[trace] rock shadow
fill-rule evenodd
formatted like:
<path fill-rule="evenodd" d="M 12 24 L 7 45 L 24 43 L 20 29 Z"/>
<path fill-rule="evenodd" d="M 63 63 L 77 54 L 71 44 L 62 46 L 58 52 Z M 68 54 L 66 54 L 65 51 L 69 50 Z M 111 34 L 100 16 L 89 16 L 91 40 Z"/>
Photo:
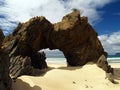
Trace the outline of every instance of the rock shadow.
<path fill-rule="evenodd" d="M 29 76 L 43 76 L 48 72 L 53 69 L 56 69 L 53 67 L 49 67 L 45 69 L 33 69 L 32 75 Z"/>
<path fill-rule="evenodd" d="M 114 68 L 114 79 L 120 80 L 120 68 Z"/>
<path fill-rule="evenodd" d="M 84 66 L 86 66 L 84 65 L 82 66 L 68 66 L 64 67 L 66 66 L 57 68 L 58 69 L 68 70 L 72 71 L 73 70 L 80 69 Z M 96 63 L 92 62 L 88 62 L 86 65 L 94 65 Z"/>
<path fill-rule="evenodd" d="M 29 85 L 29 84 L 25 82 L 20 79 L 17 79 L 16 82 L 13 82 L 13 90 L 42 90 L 42 88 L 36 85 L 33 85 L 33 87 Z M 32 84 L 34 84 L 33 82 Z"/>
<path fill-rule="evenodd" d="M 80 69 L 84 66 L 79 66 L 71 67 L 73 66 L 70 66 L 66 67 L 60 67 L 56 69 L 60 69 L 67 70 L 73 71 L 72 70 Z"/>

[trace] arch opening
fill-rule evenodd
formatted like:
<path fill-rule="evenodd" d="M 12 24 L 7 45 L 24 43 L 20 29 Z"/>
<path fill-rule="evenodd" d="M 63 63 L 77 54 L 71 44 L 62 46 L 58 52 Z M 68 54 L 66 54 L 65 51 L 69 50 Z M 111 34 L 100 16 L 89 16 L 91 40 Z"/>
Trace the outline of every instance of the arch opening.
<path fill-rule="evenodd" d="M 66 62 L 67 62 L 65 57 L 63 53 L 62 51 L 61 53 L 61 51 L 57 49 L 53 50 L 47 49 L 44 49 L 40 50 L 40 52 L 44 52 L 46 56 L 46 63 L 49 64 L 66 64 Z"/>

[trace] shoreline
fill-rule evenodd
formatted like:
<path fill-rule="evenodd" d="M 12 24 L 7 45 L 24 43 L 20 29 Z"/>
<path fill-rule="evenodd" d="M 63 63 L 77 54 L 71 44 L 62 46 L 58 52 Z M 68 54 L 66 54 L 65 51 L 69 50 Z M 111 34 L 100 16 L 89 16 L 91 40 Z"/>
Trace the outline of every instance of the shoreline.
<path fill-rule="evenodd" d="M 52 68 L 42 75 L 34 76 L 30 76 L 24 75 L 18 78 L 13 84 L 13 90 L 46 90 L 87 90 L 106 90 L 118 90 L 120 89 L 120 85 L 118 83 L 117 85 L 112 83 L 106 79 L 105 78 L 105 72 L 95 64 L 89 63 L 91 64 L 87 64 L 81 67 L 67 67 L 65 63 L 63 64 L 54 64 L 48 63 L 49 68 Z M 120 83 L 120 80 L 117 79 L 120 78 L 120 74 L 119 76 L 120 71 L 119 64 L 116 65 L 114 64 L 111 65 L 115 68 L 117 68 L 116 73 L 115 73 L 117 78 L 115 80 Z"/>
<path fill-rule="evenodd" d="M 46 58 L 46 62 L 52 64 L 50 63 L 55 64 L 60 64 L 58 63 L 62 64 L 67 63 L 66 58 L 62 57 L 63 58 L 55 58 L 49 57 L 51 58 Z M 108 57 L 107 60 L 109 64 L 116 64 L 120 63 L 120 57 Z"/>

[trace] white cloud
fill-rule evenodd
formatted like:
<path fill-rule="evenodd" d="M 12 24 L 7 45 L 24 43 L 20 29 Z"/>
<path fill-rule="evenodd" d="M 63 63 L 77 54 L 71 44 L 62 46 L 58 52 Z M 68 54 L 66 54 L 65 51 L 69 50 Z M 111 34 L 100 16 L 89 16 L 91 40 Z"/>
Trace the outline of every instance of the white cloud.
<path fill-rule="evenodd" d="M 110 35 L 104 34 L 106 35 L 100 35 L 99 38 L 102 43 L 103 46 L 105 50 L 106 51 L 110 54 L 114 54 L 120 52 L 120 31 L 116 32 L 115 32 Z"/>
<path fill-rule="evenodd" d="M 64 55 L 60 50 L 56 49 L 52 50 L 48 49 L 44 49 L 40 50 L 40 52 L 44 51 L 46 55 L 46 57 L 64 57 Z"/>
<path fill-rule="evenodd" d="M 49 21 L 54 22 L 52 23 L 60 21 L 62 17 L 66 14 L 71 11 L 72 8 L 76 8 L 81 10 L 83 15 L 88 16 L 89 19 L 91 23 L 93 23 L 100 19 L 100 15 L 98 11 L 97 12 L 97 8 L 100 8 L 111 2 L 112 0 L 81 0 L 69 0 L 65 1 L 61 0 L 4 0 L 4 5 L 0 6 L 0 14 L 7 16 L 4 18 L 6 22 L 0 23 L 0 27 L 1 26 L 10 28 L 12 27 L 10 21 L 15 22 L 24 22 L 31 18 L 31 17 L 36 16 L 41 16 L 41 15 L 46 17 Z M 7 25 L 10 24 L 10 26 Z M 5 23 L 6 23 L 6 26 L 5 25 Z"/>

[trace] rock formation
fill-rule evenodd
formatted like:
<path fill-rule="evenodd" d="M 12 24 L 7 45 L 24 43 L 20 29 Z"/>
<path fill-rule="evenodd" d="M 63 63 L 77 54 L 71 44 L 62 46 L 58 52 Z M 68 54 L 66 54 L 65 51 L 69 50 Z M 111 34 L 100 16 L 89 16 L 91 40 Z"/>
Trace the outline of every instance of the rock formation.
<path fill-rule="evenodd" d="M 0 30 L 0 90 L 11 90 L 11 84 L 12 84 L 9 74 L 9 57 L 8 53 L 5 49 L 3 45 L 2 47 L 2 42 L 4 38 L 4 36 L 2 32 L 2 30 Z"/>
<path fill-rule="evenodd" d="M 83 65 L 90 61 L 94 61 L 96 62 L 101 55 L 104 54 L 104 50 L 97 36 L 97 34 L 90 24 L 88 22 L 86 17 L 80 17 L 80 13 L 77 11 L 75 12 L 73 12 L 63 17 L 62 21 L 58 23 L 54 24 L 54 29 L 52 33 L 51 31 L 51 41 L 54 47 L 53 48 L 55 47 L 61 50 L 64 54 L 67 60 L 68 65 L 73 66 Z"/>
<path fill-rule="evenodd" d="M 97 66 L 101 68 L 105 71 L 106 75 L 105 79 L 107 79 L 111 82 L 115 84 L 118 84 L 118 82 L 114 80 L 114 68 L 113 68 L 108 64 L 107 59 L 105 55 L 100 55 L 102 56 L 98 59 L 97 64 Z"/>
<path fill-rule="evenodd" d="M 50 23 L 45 17 L 35 17 L 31 19 L 27 22 L 23 23 L 19 23 L 18 27 L 16 28 L 12 34 L 5 38 L 4 42 L 2 43 L 6 46 L 10 53 L 9 52 L 10 60 L 10 73 L 14 76 L 16 77 L 23 74 L 30 74 L 30 72 L 32 69 L 33 68 L 39 68 L 37 69 L 47 68 L 47 63 L 46 65 L 45 58 L 46 58 L 44 53 L 40 53 L 38 52 L 39 50 L 48 48 L 52 50 L 53 49 L 57 49 L 61 50 L 64 54 L 66 59 L 67 59 L 67 64 L 71 66 L 80 66 L 85 64 L 90 61 L 97 62 L 97 61 L 100 56 L 105 54 L 104 50 L 97 36 L 97 34 L 90 24 L 88 22 L 87 17 L 81 17 L 79 11 L 73 11 L 73 12 L 63 17 L 62 21 L 54 24 Z M 16 67 L 18 69 L 15 71 Z"/>
<path fill-rule="evenodd" d="M 46 32 L 46 30 L 49 30 L 52 24 L 51 24 L 43 17 L 39 17 L 41 18 L 35 17 L 37 18 L 33 18 L 29 21 L 25 23 L 19 23 L 18 27 L 16 28 L 12 34 L 5 38 L 3 42 L 5 46 L 6 46 L 10 53 L 9 52 L 10 60 L 10 74 L 15 78 L 21 75 L 26 74 L 30 74 L 33 68 L 41 69 L 46 68 L 47 68 L 47 65 L 45 61 L 46 58 L 44 52 L 37 52 L 41 49 L 44 48 L 45 41 L 44 36 L 46 36 L 49 32 L 45 33 L 46 35 L 43 35 L 42 32 Z"/>

